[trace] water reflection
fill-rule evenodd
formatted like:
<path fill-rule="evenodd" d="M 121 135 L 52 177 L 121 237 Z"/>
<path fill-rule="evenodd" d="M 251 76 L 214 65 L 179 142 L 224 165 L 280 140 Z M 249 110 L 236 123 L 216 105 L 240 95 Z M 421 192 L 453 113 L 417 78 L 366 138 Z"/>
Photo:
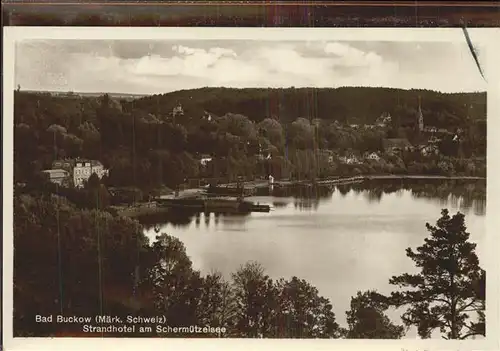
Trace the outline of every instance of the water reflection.
<path fill-rule="evenodd" d="M 330 202 L 335 192 L 340 198 L 345 198 L 351 194 L 359 196 L 369 203 L 374 204 L 380 203 L 385 196 L 392 195 L 400 197 L 405 193 L 410 193 L 413 199 L 433 202 L 443 208 L 449 205 L 466 214 L 472 211 L 475 215 L 484 216 L 486 212 L 486 181 L 465 181 L 456 180 L 452 181 L 434 180 L 403 180 L 372 180 L 359 183 L 334 186 L 318 186 L 305 185 L 286 187 L 263 188 L 258 190 L 257 194 L 259 201 L 269 203 L 274 210 L 283 209 L 290 205 L 295 209 L 301 211 L 317 211 L 322 204 Z M 233 226 L 238 223 L 244 223 L 249 214 L 231 213 L 199 213 L 182 210 L 173 210 L 167 214 L 142 216 L 138 219 L 147 229 L 151 229 L 157 224 L 168 224 L 174 227 L 186 227 L 192 223 L 198 228 L 216 226 L 220 224 Z"/>
<path fill-rule="evenodd" d="M 261 190 L 258 197 L 247 200 L 272 205 L 270 213 L 253 213 L 249 215 L 222 213 L 197 213 L 173 212 L 159 216 L 140 219 L 147 227 L 144 233 L 153 241 L 158 232 L 174 235 L 183 242 L 195 268 L 205 273 L 216 270 L 228 277 L 247 261 L 259 261 L 266 269 L 266 273 L 274 279 L 296 276 L 308 281 L 332 302 L 339 323 L 346 324 L 344 311 L 349 310 L 351 297 L 358 291 L 374 289 L 387 295 L 394 289 L 388 282 L 391 276 L 415 270 L 414 264 L 406 255 L 406 248 L 420 246 L 428 235 L 425 223 L 435 224 L 442 208 L 448 208 L 452 214 L 459 210 L 466 214 L 466 225 L 472 241 L 478 244 L 478 257 L 484 257 L 486 192 L 485 182 L 441 181 L 410 182 L 406 181 L 376 181 L 333 187 L 300 187 L 265 189 Z M 400 310 L 390 315 L 395 322 L 400 316 Z M 156 224 L 157 231 L 151 230 Z"/>
<path fill-rule="evenodd" d="M 294 208 L 303 211 L 310 211 L 317 210 L 320 203 L 320 199 L 318 198 L 299 198 L 294 200 Z"/>
<path fill-rule="evenodd" d="M 180 228 L 187 227 L 192 223 L 194 223 L 195 227 L 200 229 L 203 228 L 210 228 L 212 225 L 216 227 L 220 225 L 239 223 L 244 223 L 249 214 L 247 213 L 240 214 L 232 213 L 225 213 L 195 212 L 197 213 L 176 209 L 167 213 L 139 216 L 138 219 L 143 226 L 145 230 L 157 229 L 158 224 L 167 224 L 175 228 Z"/>
<path fill-rule="evenodd" d="M 300 186 L 278 189 L 270 192 L 265 189 L 261 190 L 261 194 L 276 197 L 286 197 L 291 196 L 299 200 L 296 204 L 296 208 L 308 210 L 317 209 L 321 202 L 325 199 L 331 198 L 334 192 L 337 191 L 341 197 L 345 197 L 351 193 L 360 194 L 370 203 L 379 203 L 386 194 L 395 194 L 400 198 L 404 192 L 410 192 L 413 198 L 431 201 L 443 206 L 451 202 L 453 206 L 459 208 L 462 212 L 466 213 L 473 210 L 476 215 L 485 215 L 486 205 L 486 181 L 456 180 L 451 181 L 435 180 L 374 180 L 358 183 L 333 186 Z"/>
<path fill-rule="evenodd" d="M 289 204 L 287 202 L 279 201 L 274 201 L 272 204 L 273 207 L 276 208 L 286 208 Z"/>

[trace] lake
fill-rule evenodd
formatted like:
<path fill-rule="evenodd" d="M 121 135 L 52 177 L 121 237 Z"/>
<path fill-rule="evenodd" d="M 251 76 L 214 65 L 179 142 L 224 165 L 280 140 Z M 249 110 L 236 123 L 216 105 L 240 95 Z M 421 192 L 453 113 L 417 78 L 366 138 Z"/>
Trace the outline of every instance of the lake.
<path fill-rule="evenodd" d="M 272 278 L 290 278 L 294 276 L 304 279 L 318 288 L 321 295 L 329 298 L 333 305 L 337 321 L 345 327 L 345 312 L 349 309 L 350 299 L 359 291 L 374 289 L 387 294 L 394 288 L 387 283 L 391 276 L 416 271 L 412 261 L 406 257 L 405 248 L 421 246 L 428 234 L 424 223 L 435 224 L 442 208 L 448 208 L 452 214 L 460 211 L 466 215 L 466 225 L 471 235 L 470 239 L 478 244 L 477 251 L 480 261 L 484 251 L 486 192 L 485 181 L 370 181 L 359 184 L 317 189 L 313 188 L 297 189 L 264 189 L 259 196 L 248 198 L 252 201 L 272 205 L 271 213 L 254 213 L 247 215 L 200 214 L 196 215 L 177 216 L 161 221 L 143 221 L 146 225 L 145 233 L 152 241 L 157 234 L 151 225 L 155 222 L 161 222 L 155 229 L 176 237 L 184 243 L 195 268 L 205 273 L 215 270 L 222 272 L 227 277 L 246 261 L 259 261 Z M 389 316 L 398 318 L 400 311 L 392 311 Z"/>

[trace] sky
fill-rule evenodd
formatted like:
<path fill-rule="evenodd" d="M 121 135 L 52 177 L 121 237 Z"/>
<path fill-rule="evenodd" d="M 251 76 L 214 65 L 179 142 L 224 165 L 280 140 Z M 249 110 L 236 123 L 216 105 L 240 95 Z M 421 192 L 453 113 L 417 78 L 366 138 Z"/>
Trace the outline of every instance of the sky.
<path fill-rule="evenodd" d="M 51 40 L 25 40 L 16 42 L 15 83 L 23 90 L 34 90 L 144 94 L 159 94 L 179 90 L 206 87 L 233 87 L 237 88 L 256 87 L 329 87 L 352 86 L 380 86 L 407 89 L 427 89 L 446 92 L 486 91 L 486 86 L 465 42 L 461 43 L 364 41 L 308 41 L 190 40 L 179 41 L 169 40 L 160 41 L 140 40 Z"/>

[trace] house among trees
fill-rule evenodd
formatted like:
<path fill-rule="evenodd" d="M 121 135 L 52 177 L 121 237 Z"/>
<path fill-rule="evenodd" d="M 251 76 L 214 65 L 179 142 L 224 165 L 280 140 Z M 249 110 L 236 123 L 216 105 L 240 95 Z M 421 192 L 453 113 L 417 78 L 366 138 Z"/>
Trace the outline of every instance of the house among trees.
<path fill-rule="evenodd" d="M 386 152 L 397 153 L 404 151 L 410 151 L 414 150 L 412 145 L 407 139 L 403 138 L 390 138 L 388 139 L 384 139 L 383 141 L 383 145 Z"/>
<path fill-rule="evenodd" d="M 429 145 L 424 145 L 419 148 L 420 149 L 420 153 L 424 156 L 428 156 L 435 155 L 439 154 L 439 150 L 437 146 L 434 144 L 427 144 Z"/>
<path fill-rule="evenodd" d="M 203 120 L 207 120 L 210 121 L 214 120 L 214 116 L 210 113 L 206 111 L 204 111 L 204 115 L 202 117 Z"/>
<path fill-rule="evenodd" d="M 361 163 L 358 158 L 354 155 L 353 154 L 349 154 L 349 155 L 339 157 L 340 162 L 346 164 L 359 164 Z"/>
<path fill-rule="evenodd" d="M 429 138 L 428 143 L 431 144 L 436 144 L 441 141 L 441 139 L 433 135 Z"/>
<path fill-rule="evenodd" d="M 211 162 L 213 158 L 209 155 L 201 155 L 200 160 L 200 164 L 205 167 L 206 166 L 207 166 L 209 162 Z"/>
<path fill-rule="evenodd" d="M 172 111 L 172 115 L 173 117 L 180 116 L 184 115 L 184 111 L 181 104 L 180 103 L 175 107 L 174 107 Z"/>
<path fill-rule="evenodd" d="M 63 169 L 51 169 L 49 170 L 44 170 L 42 171 L 42 175 L 46 177 L 46 179 L 55 184 L 62 185 L 60 186 L 65 186 L 69 185 L 70 180 L 70 176 L 69 172 Z"/>
<path fill-rule="evenodd" d="M 259 150 L 256 156 L 258 160 L 262 161 L 263 160 L 268 160 L 272 159 L 272 148 L 268 147 L 264 148 L 262 146 L 259 142 L 258 149 Z"/>
<path fill-rule="evenodd" d="M 371 152 L 373 153 L 367 153 L 365 157 L 367 160 L 371 160 L 378 161 L 380 160 L 380 156 L 375 152 Z"/>
<path fill-rule="evenodd" d="M 268 160 L 272 159 L 272 155 L 268 150 L 267 152 L 259 153 L 257 156 L 259 160 Z"/>
<path fill-rule="evenodd" d="M 383 128 L 387 127 L 392 122 L 392 118 L 390 114 L 388 113 L 383 113 L 378 119 L 377 117 L 376 124 L 377 126 Z"/>

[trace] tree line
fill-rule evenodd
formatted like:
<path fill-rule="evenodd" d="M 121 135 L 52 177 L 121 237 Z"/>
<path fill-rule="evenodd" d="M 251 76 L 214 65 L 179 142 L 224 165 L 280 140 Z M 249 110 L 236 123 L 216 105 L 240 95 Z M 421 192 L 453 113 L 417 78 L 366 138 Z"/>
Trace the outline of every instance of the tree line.
<path fill-rule="evenodd" d="M 442 94 L 430 91 L 409 91 L 380 88 L 298 89 L 244 89 L 204 88 L 151 96 L 130 100 L 113 98 L 106 94 L 99 97 L 82 97 L 75 94 L 64 96 L 16 91 L 14 115 L 14 175 L 17 182 L 29 183 L 55 159 L 81 157 L 101 160 L 110 171 L 108 185 L 116 187 L 137 187 L 146 192 L 164 186 L 175 188 L 191 179 L 224 179 L 230 181 L 243 177 L 252 179 L 272 175 L 276 178 L 313 179 L 334 175 L 348 175 L 378 173 L 464 175 L 485 175 L 486 130 L 484 94 Z M 464 130 L 460 150 L 450 138 L 444 139 L 439 146 L 442 155 L 425 158 L 418 152 L 406 152 L 398 156 L 385 156 L 379 162 L 367 161 L 354 165 L 346 165 L 336 156 L 353 153 L 383 152 L 383 139 L 393 137 L 413 139 L 417 97 L 422 96 L 425 119 L 436 126 Z M 386 129 L 351 129 L 350 124 L 374 124 L 384 112 L 394 117 Z M 200 165 L 200 154 L 211 154 L 212 160 L 205 168 Z M 172 110 L 180 103 L 184 114 L 175 115 Z M 334 158 L 320 150 L 333 150 Z"/>

